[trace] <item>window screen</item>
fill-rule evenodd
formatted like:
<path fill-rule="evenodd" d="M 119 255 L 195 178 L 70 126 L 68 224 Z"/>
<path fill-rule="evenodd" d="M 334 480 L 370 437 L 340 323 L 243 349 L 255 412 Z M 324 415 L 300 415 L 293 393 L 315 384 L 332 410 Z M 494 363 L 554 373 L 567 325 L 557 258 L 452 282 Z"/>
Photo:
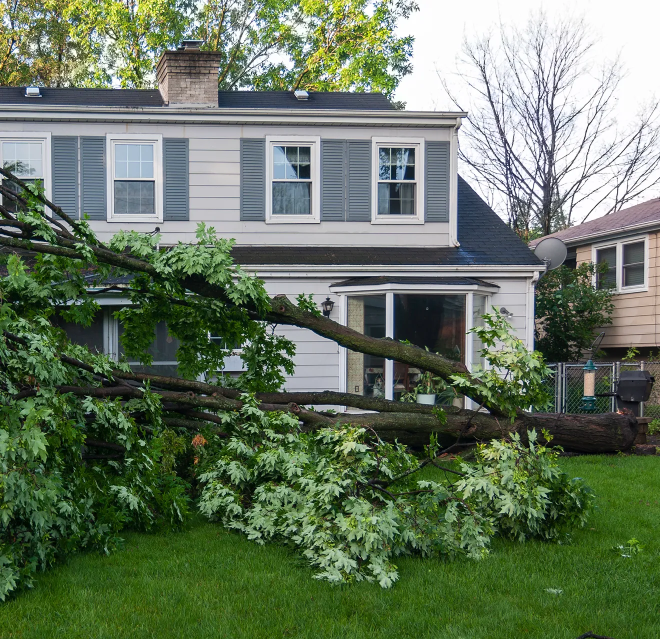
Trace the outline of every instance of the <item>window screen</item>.
<path fill-rule="evenodd" d="M 378 147 L 378 215 L 397 215 L 412 216 L 416 214 L 416 181 L 415 148 L 406 147 L 402 148 Z"/>
<path fill-rule="evenodd" d="M 616 247 L 608 247 L 610 248 L 598 249 L 597 252 L 597 265 L 606 264 L 607 266 L 607 271 L 598 274 L 597 279 L 597 284 L 598 288 L 605 288 L 616 287 L 617 281 L 616 273 L 617 269 L 616 260 Z"/>
<path fill-rule="evenodd" d="M 132 144 L 116 143 L 114 147 L 114 214 L 119 215 L 155 215 L 154 144 Z"/>
<path fill-rule="evenodd" d="M 623 245 L 623 280 L 622 287 L 643 286 L 645 282 L 645 245 L 644 241 L 637 242 Z"/>
<path fill-rule="evenodd" d="M 272 215 L 311 215 L 311 192 L 312 188 L 311 169 L 311 146 L 273 146 Z"/>

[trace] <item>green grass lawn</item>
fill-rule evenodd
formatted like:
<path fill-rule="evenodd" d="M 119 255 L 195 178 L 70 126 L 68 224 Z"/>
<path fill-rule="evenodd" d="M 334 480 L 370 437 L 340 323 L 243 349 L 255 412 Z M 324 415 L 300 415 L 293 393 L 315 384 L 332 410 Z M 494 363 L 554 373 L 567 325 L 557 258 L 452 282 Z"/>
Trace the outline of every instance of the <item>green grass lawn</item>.
<path fill-rule="evenodd" d="M 364 638 L 512 639 L 521 637 L 574 639 L 588 630 L 617 639 L 659 639 L 660 633 L 660 457 L 581 457 L 562 461 L 568 473 L 584 477 L 596 492 L 598 507 L 586 529 L 576 532 L 571 545 L 497 542 L 490 557 L 483 562 L 400 559 L 400 581 L 388 592 L 371 583 L 337 587 L 312 579 L 312 572 L 290 550 L 275 546 L 260 547 L 215 525 L 199 521 L 184 533 L 163 535 L 127 534 L 125 549 L 107 558 L 90 554 L 77 557 L 39 578 L 37 587 L 0 606 L 0 638 L 40 638 L 129 639 L 150 638 Z M 642 553 L 629 559 L 618 556 L 611 547 L 635 537 L 645 546 Z M 561 594 L 549 593 L 547 589 L 562 590 Z"/>

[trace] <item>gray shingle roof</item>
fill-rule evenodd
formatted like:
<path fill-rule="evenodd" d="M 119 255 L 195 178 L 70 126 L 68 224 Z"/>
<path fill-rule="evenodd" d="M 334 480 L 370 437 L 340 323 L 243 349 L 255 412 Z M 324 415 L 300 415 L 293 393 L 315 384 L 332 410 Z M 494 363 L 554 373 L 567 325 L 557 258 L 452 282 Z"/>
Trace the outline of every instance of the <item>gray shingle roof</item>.
<path fill-rule="evenodd" d="M 381 93 L 310 92 L 308 100 L 298 100 L 290 91 L 219 91 L 218 104 L 219 108 L 238 109 L 274 108 L 307 110 L 330 109 L 359 110 L 392 110 L 394 105 Z M 48 87 L 40 89 L 41 98 L 26 98 L 24 87 L 0 87 L 0 104 L 33 104 L 35 108 L 50 106 L 100 106 L 133 108 L 156 107 L 165 107 L 159 90 L 119 89 L 52 88 Z"/>
<path fill-rule="evenodd" d="M 407 265 L 432 266 L 526 266 L 539 267 L 543 266 L 536 256 L 463 179 L 459 177 L 458 190 L 458 236 L 461 247 L 411 247 L 401 246 L 379 247 L 359 247 L 258 246 L 238 245 L 233 248 L 234 259 L 242 265 L 297 265 L 301 264 L 313 266 L 336 265 L 403 266 Z"/>
<path fill-rule="evenodd" d="M 163 100 L 158 90 L 121 89 L 54 88 L 40 88 L 41 98 L 25 98 L 25 87 L 0 87 L 0 104 L 33 104 L 35 108 L 46 106 L 105 106 L 135 108 L 140 107 L 163 107 Z"/>
<path fill-rule="evenodd" d="M 584 243 L 589 243 L 591 236 L 614 235 L 618 233 L 624 233 L 634 227 L 660 225 L 660 198 L 656 198 L 585 223 L 552 234 L 545 237 L 555 237 L 574 244 L 579 244 L 579 238 L 585 238 Z M 534 246 L 544 238 L 540 238 L 529 245 Z"/>
<path fill-rule="evenodd" d="M 270 108 L 301 109 L 305 110 L 314 109 L 382 110 L 391 110 L 395 108 L 386 97 L 379 93 L 322 92 L 309 92 L 308 100 L 298 100 L 291 91 L 272 91 L 268 92 L 250 91 L 219 91 L 219 108 Z"/>

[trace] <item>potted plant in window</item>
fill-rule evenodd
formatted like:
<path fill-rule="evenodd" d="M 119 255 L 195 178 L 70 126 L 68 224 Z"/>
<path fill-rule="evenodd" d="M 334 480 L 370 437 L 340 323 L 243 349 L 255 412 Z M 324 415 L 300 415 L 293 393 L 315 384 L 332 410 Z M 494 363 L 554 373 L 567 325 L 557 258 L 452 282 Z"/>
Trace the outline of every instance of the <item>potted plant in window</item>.
<path fill-rule="evenodd" d="M 416 401 L 419 404 L 435 405 L 436 401 L 436 379 L 430 372 L 424 371 L 417 386 Z"/>

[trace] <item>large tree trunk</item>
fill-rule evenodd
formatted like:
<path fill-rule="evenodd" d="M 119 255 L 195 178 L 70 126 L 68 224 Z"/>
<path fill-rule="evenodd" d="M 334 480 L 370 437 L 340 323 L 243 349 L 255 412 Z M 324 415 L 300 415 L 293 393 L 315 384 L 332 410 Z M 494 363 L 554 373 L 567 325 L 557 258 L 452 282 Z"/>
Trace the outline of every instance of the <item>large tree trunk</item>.
<path fill-rule="evenodd" d="M 468 410 L 447 408 L 447 424 L 442 424 L 433 416 L 405 413 L 372 413 L 357 415 L 344 413 L 333 422 L 346 423 L 371 427 L 384 439 L 390 441 L 398 440 L 402 443 L 417 447 L 428 444 L 430 433 L 436 433 L 444 444 L 448 444 L 459 439 L 463 442 L 486 441 L 502 437 L 515 432 L 526 438 L 527 431 L 534 430 L 540 435 L 544 429 L 553 437 L 552 444 L 562 446 L 565 450 L 583 453 L 612 453 L 631 449 L 637 433 L 637 422 L 633 416 L 613 413 L 590 415 L 544 414 L 520 413 L 513 423 L 509 420 L 496 418 L 486 413 L 476 413 Z"/>

